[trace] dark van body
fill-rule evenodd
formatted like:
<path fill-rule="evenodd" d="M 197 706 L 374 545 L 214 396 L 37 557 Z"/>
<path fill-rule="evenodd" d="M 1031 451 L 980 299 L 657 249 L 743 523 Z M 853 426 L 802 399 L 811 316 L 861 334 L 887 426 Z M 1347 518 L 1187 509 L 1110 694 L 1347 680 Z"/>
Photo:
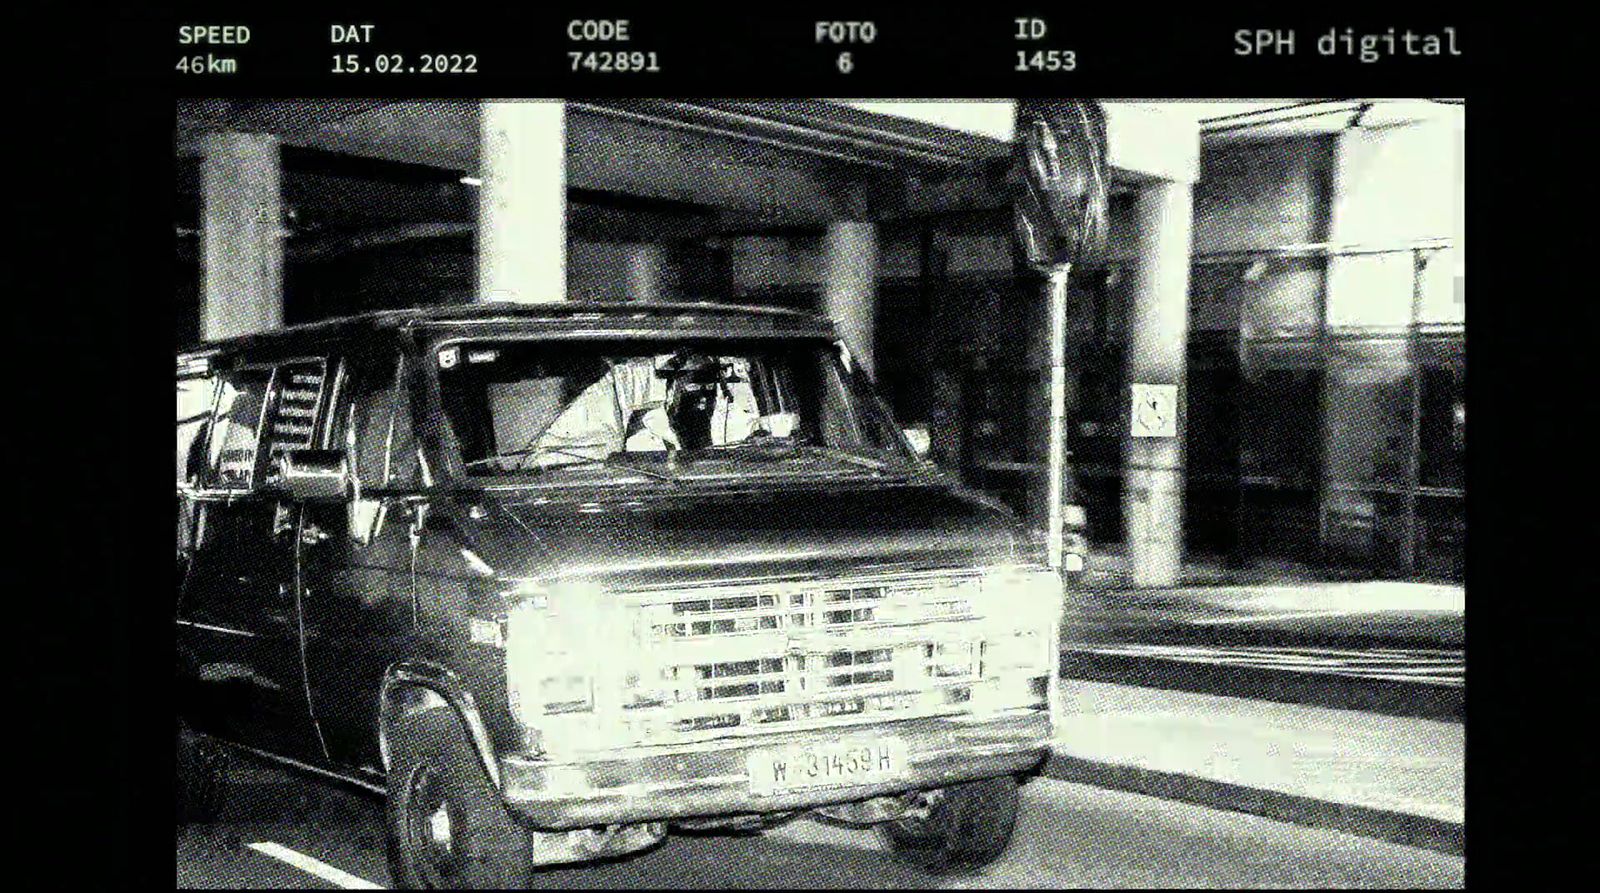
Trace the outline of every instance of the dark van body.
<path fill-rule="evenodd" d="M 390 863 L 397 885 L 427 886 L 514 884 L 531 865 L 624 853 L 659 841 L 669 825 L 749 824 L 814 808 L 846 821 L 881 825 L 894 847 L 932 867 L 987 861 L 1003 850 L 1015 814 L 1015 778 L 1042 762 L 1052 731 L 1060 587 L 1007 509 L 959 487 L 914 455 L 826 322 L 806 314 L 708 305 L 481 305 L 376 314 L 206 345 L 179 357 L 177 672 L 181 748 L 220 744 L 388 794 Z M 951 810 L 989 817 L 990 837 L 960 844 L 938 836 Z"/>

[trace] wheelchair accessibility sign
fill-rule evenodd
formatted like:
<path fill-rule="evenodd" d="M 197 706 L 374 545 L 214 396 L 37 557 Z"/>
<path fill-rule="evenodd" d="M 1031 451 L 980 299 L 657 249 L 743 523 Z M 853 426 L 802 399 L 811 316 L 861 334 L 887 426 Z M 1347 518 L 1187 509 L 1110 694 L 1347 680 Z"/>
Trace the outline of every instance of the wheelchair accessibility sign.
<path fill-rule="evenodd" d="M 1131 431 L 1133 437 L 1160 438 L 1177 436 L 1177 386 L 1135 383 L 1132 387 Z"/>

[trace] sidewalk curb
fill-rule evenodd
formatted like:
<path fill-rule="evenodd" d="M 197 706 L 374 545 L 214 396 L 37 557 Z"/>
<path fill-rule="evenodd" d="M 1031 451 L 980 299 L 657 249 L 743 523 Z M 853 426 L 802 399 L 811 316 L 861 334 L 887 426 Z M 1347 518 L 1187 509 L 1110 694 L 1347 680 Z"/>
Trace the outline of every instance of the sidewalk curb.
<path fill-rule="evenodd" d="M 1262 789 L 1164 771 L 1088 760 L 1053 751 L 1042 772 L 1046 777 L 1249 814 L 1300 825 L 1325 828 L 1464 858 L 1464 827 L 1461 823 Z"/>

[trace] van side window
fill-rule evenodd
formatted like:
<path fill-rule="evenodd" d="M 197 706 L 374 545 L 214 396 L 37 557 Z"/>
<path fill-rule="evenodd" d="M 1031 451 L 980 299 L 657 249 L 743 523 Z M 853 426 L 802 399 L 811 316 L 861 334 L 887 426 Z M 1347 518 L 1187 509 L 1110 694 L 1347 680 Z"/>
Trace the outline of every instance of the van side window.
<path fill-rule="evenodd" d="M 214 376 L 179 379 L 176 388 L 177 406 L 176 482 L 179 487 L 197 483 L 197 479 L 204 466 L 205 433 L 210 423 L 217 382 Z"/>
<path fill-rule="evenodd" d="M 269 369 L 249 369 L 224 373 L 220 385 L 215 415 L 209 441 L 209 460 L 202 477 L 207 488 L 226 489 L 249 489 L 253 486 L 258 462 L 258 447 L 264 407 L 272 374 Z"/>
<path fill-rule="evenodd" d="M 274 382 L 272 402 L 266 423 L 267 460 L 272 463 L 281 453 L 312 448 L 317 444 L 316 437 L 327 379 L 327 362 L 322 358 L 288 363 L 278 367 Z"/>

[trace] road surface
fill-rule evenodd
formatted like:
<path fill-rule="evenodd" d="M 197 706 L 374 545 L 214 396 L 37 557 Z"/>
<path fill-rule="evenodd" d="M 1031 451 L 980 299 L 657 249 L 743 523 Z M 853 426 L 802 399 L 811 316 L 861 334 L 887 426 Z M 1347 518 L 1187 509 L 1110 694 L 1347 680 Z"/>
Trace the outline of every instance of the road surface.
<path fill-rule="evenodd" d="M 1023 811 L 1012 847 L 1001 861 L 976 875 L 937 879 L 893 861 L 870 831 L 841 828 L 805 816 L 759 834 L 673 834 L 654 849 L 606 864 L 548 869 L 537 876 L 534 888 L 771 888 L 899 887 L 1010 888 L 1117 887 L 1461 887 L 1465 860 L 1436 852 L 1040 777 L 1023 787 Z M 387 886 L 378 799 L 241 762 L 238 784 L 220 821 L 185 829 L 177 840 L 178 887 L 367 889 Z"/>

